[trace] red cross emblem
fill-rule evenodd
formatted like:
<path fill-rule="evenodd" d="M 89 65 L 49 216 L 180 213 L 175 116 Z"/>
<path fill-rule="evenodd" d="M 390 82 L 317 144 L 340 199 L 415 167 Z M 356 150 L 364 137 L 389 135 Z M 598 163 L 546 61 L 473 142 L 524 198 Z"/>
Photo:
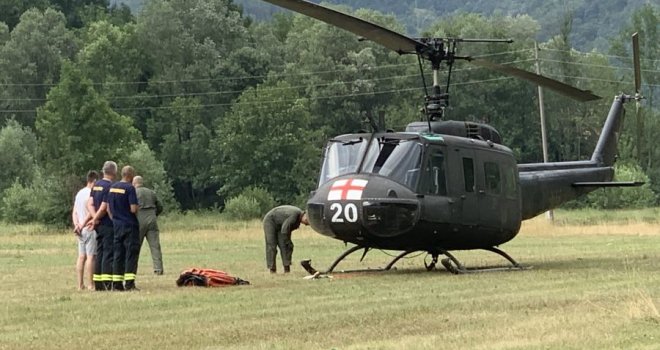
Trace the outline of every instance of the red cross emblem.
<path fill-rule="evenodd" d="M 328 200 L 360 200 L 362 197 L 362 193 L 368 182 L 368 180 L 358 179 L 341 179 L 343 180 L 338 180 L 333 183 L 328 193 Z"/>

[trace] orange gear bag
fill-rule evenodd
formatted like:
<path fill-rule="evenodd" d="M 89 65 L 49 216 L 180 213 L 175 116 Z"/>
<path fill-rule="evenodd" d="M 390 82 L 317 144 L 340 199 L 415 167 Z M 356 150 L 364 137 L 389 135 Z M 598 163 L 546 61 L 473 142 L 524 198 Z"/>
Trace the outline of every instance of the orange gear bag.
<path fill-rule="evenodd" d="M 220 287 L 232 285 L 249 285 L 248 281 L 232 276 L 221 270 L 192 268 L 182 272 L 176 282 L 177 286 L 193 286 L 216 287 Z"/>

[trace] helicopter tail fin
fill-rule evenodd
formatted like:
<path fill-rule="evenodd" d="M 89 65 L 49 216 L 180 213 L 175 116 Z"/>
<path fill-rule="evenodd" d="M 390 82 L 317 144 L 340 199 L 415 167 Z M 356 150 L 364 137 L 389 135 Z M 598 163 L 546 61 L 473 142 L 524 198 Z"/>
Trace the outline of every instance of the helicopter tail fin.
<path fill-rule="evenodd" d="M 601 166 L 613 166 L 616 160 L 618 147 L 617 146 L 622 124 L 625 114 L 625 109 L 622 107 L 626 100 L 626 96 L 622 94 L 615 97 L 604 125 L 595 149 L 590 160 Z"/>

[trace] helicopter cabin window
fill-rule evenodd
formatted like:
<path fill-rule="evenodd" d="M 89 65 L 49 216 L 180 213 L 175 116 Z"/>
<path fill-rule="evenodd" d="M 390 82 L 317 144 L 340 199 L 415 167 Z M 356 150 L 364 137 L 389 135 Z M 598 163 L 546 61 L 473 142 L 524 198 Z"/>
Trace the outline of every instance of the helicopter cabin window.
<path fill-rule="evenodd" d="M 493 162 L 484 162 L 484 170 L 485 178 L 486 192 L 492 194 L 501 194 L 501 179 L 499 167 L 497 163 Z"/>
<path fill-rule="evenodd" d="M 320 185 L 338 176 L 351 173 L 356 172 L 359 165 L 360 159 L 368 142 L 364 139 L 360 137 L 359 138 L 342 140 L 335 139 L 330 141 L 327 147 L 321 172 Z"/>
<path fill-rule="evenodd" d="M 381 138 L 373 141 L 365 157 L 364 172 L 378 174 L 413 189 L 417 187 L 421 165 L 421 161 L 422 147 L 420 143 L 414 141 L 389 138 Z"/>
<path fill-rule="evenodd" d="M 447 190 L 445 170 L 445 161 L 444 154 L 441 149 L 430 148 L 425 168 L 426 178 L 426 193 L 434 195 L 447 195 Z"/>
<path fill-rule="evenodd" d="M 462 158 L 463 162 L 463 170 L 464 178 L 465 192 L 474 192 L 475 187 L 474 170 L 473 158 Z"/>

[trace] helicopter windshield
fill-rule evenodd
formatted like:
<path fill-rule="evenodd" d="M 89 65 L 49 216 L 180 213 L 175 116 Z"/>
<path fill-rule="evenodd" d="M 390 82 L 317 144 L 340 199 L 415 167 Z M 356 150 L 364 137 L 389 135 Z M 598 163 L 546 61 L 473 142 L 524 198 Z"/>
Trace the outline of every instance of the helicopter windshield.
<path fill-rule="evenodd" d="M 407 140 L 381 138 L 376 142 L 372 142 L 365 159 L 364 172 L 382 175 L 389 178 L 414 190 L 416 188 L 419 177 L 421 164 L 422 146 L 420 143 Z"/>
<path fill-rule="evenodd" d="M 322 184 L 331 179 L 342 175 L 356 172 L 359 166 L 361 156 L 368 144 L 367 140 L 360 137 L 353 140 L 332 140 L 327 148 L 321 173 L 320 184 Z"/>

